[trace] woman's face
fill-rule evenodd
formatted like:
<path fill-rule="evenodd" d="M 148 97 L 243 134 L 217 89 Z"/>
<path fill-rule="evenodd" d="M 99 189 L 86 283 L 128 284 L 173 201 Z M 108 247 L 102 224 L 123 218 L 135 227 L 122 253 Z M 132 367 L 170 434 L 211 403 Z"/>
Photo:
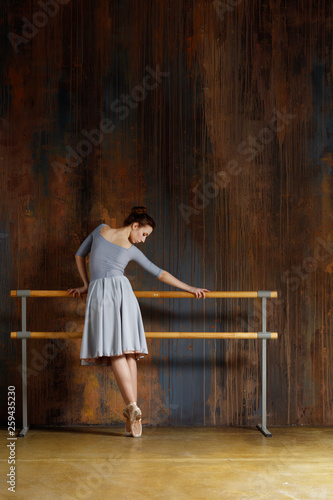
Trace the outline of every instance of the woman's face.
<path fill-rule="evenodd" d="M 151 234 L 153 230 L 151 226 L 146 226 L 140 227 L 139 228 L 138 223 L 133 223 L 132 226 L 132 230 L 129 237 L 130 241 L 134 244 L 140 243 L 144 243 L 147 237 Z"/>

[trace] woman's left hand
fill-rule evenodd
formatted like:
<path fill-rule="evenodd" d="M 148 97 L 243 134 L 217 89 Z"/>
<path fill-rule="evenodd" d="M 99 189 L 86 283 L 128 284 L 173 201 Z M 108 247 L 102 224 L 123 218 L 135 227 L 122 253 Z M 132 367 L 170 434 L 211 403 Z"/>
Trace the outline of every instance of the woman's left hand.
<path fill-rule="evenodd" d="M 203 288 L 189 287 L 191 288 L 187 291 L 190 293 L 196 294 L 195 295 L 198 300 L 202 295 L 204 299 L 205 297 L 205 292 L 209 292 L 211 291 Z"/>

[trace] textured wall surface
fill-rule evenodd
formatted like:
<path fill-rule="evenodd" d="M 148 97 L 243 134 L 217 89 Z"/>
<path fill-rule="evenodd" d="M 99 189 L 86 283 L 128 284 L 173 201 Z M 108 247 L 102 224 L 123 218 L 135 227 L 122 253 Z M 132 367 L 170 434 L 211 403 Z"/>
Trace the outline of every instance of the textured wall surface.
<path fill-rule="evenodd" d="M 20 302 L 9 298 L 10 289 L 64 289 L 82 285 L 73 256 L 83 239 L 101 222 L 119 227 L 133 205 L 145 204 L 158 225 L 141 250 L 159 266 L 189 284 L 215 290 L 279 290 L 279 300 L 268 300 L 268 330 L 280 332 L 278 341 L 268 341 L 268 424 L 333 424 L 332 301 L 333 243 L 332 200 L 333 111 L 332 106 L 332 4 L 328 0 L 295 2 L 269 1 L 172 1 L 57 0 L 45 12 L 36 0 L 5 2 L 2 9 L 0 158 L 1 162 L 1 386 L 4 401 L 8 385 L 15 385 L 18 403 L 17 421 L 21 418 L 20 341 L 9 340 L 9 331 L 20 330 Z M 261 405 L 260 344 L 255 341 L 201 340 L 148 340 L 149 358 L 139 361 L 139 402 L 148 423 L 155 425 L 254 425 L 260 418 Z M 28 341 L 28 413 L 32 424 L 108 424 L 122 421 L 123 402 L 109 367 L 80 367 L 80 341 Z M 139 300 L 146 330 L 256 331 L 260 330 L 259 301 L 245 300 Z M 84 301 L 69 299 L 28 299 L 28 331 L 76 331 L 84 329 Z M 131 262 L 126 271 L 134 290 L 170 289 Z M 1 420 L 6 423 L 6 407 L 2 408 Z"/>

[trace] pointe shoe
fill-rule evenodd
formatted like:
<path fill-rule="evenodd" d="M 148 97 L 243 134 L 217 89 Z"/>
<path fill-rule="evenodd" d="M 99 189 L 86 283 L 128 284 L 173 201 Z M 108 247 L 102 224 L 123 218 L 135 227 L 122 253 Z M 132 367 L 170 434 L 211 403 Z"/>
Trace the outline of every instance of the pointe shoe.
<path fill-rule="evenodd" d="M 142 436 L 142 425 L 141 418 L 137 419 L 136 419 L 133 425 L 132 427 L 131 425 L 132 435 L 133 437 L 138 438 Z M 135 433 L 134 428 L 134 426 L 137 424 L 139 424 L 139 429 L 138 433 Z"/>
<path fill-rule="evenodd" d="M 131 435 L 134 437 L 141 437 L 142 433 L 142 426 L 141 421 L 142 413 L 140 409 L 136 404 L 136 402 L 130 402 L 125 408 L 123 411 L 123 416 L 124 416 L 129 419 L 130 423 Z M 137 422 L 140 424 L 139 429 L 140 429 L 138 433 L 135 432 L 134 427 Z M 125 435 L 128 436 L 128 431 L 125 425 Z"/>
<path fill-rule="evenodd" d="M 128 429 L 131 429 L 130 422 L 130 420 L 128 419 L 126 420 L 125 427 L 125 436 L 128 437 L 141 437 L 142 433 L 142 427 L 141 418 L 135 421 L 134 424 L 138 422 L 140 423 L 139 433 L 134 436 L 133 435 L 131 430 Z"/>
<path fill-rule="evenodd" d="M 131 402 L 124 408 L 123 412 L 123 416 L 128 419 L 130 420 L 130 414 L 131 408 L 135 407 L 134 406 L 135 404 L 136 408 L 136 418 L 142 418 L 142 413 L 141 409 L 137 406 L 136 402 Z"/>
<path fill-rule="evenodd" d="M 129 413 L 127 409 L 125 407 L 123 415 L 126 417 L 125 430 L 125 436 L 128 437 L 132 437 L 132 433 L 131 429 Z M 142 432 L 142 430 L 141 429 L 141 433 L 139 437 L 141 436 Z M 141 419 L 140 420 L 141 422 Z"/>
<path fill-rule="evenodd" d="M 129 418 L 126 418 L 125 429 L 125 436 L 127 437 L 131 437 L 132 435 L 130 428 L 130 422 Z"/>

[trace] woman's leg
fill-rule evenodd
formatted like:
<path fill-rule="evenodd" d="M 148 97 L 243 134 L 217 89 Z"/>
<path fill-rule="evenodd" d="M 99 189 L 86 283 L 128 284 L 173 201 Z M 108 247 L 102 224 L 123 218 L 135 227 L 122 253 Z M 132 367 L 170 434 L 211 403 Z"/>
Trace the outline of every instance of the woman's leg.
<path fill-rule="evenodd" d="M 136 401 L 136 395 L 133 386 L 132 378 L 132 374 L 129 367 L 128 362 L 124 354 L 121 356 L 115 356 L 111 357 L 111 362 L 113 371 L 119 387 L 121 393 L 127 406 L 131 402 Z"/>
<path fill-rule="evenodd" d="M 136 362 L 135 354 L 126 354 L 126 358 L 131 375 L 133 391 L 135 400 L 137 403 L 137 360 Z"/>
<path fill-rule="evenodd" d="M 126 404 L 126 405 L 134 401 L 136 402 L 137 394 L 137 382 L 136 363 L 135 358 L 129 360 L 124 356 L 111 357 L 111 365 L 121 393 Z M 141 424 L 137 420 L 134 425 L 134 431 L 137 435 L 140 431 Z M 130 432 L 129 420 L 128 418 L 126 428 Z"/>
<path fill-rule="evenodd" d="M 126 354 L 126 358 L 131 375 L 132 380 L 133 392 L 135 397 L 135 401 L 137 401 L 137 364 L 135 356 L 135 354 Z M 134 429 L 136 433 L 140 433 L 140 424 L 136 422 Z M 126 419 L 126 431 L 130 431 L 130 423 L 129 419 Z"/>

